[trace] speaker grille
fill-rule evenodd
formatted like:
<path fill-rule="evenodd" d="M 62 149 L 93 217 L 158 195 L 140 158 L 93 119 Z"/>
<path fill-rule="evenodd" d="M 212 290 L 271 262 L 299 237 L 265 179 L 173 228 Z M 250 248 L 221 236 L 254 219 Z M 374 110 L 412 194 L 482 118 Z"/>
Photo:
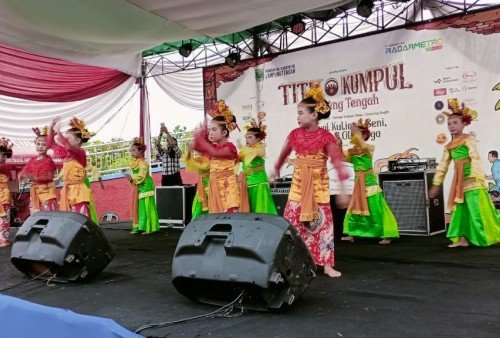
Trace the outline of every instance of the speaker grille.
<path fill-rule="evenodd" d="M 383 189 L 386 200 L 390 207 L 398 223 L 400 231 L 411 233 L 427 233 L 427 213 L 425 189 L 426 189 L 424 180 L 396 180 L 394 181 L 383 181 Z"/>

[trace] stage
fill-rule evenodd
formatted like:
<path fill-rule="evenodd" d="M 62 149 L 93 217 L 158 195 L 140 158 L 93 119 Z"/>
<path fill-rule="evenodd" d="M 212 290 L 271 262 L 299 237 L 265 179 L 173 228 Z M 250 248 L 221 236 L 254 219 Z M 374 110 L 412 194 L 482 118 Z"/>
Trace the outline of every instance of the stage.
<path fill-rule="evenodd" d="M 300 299 L 285 313 L 268 313 L 250 312 L 231 318 L 206 319 L 143 332 L 144 336 L 192 337 L 207 336 L 262 337 L 388 337 L 459 336 L 496 337 L 500 331 L 500 294 L 499 290 L 500 270 L 500 247 L 448 249 L 444 233 L 433 237 L 404 237 L 387 246 L 380 246 L 375 241 L 363 240 L 353 244 L 336 243 L 336 266 L 344 274 L 340 279 L 334 279 L 319 275 Z M 153 235 L 131 235 L 125 228 L 126 224 L 104 225 L 105 234 L 116 251 L 116 256 L 109 266 L 90 284 L 55 284 L 36 281 L 2 293 L 40 304 L 69 309 L 78 313 L 110 318 L 132 331 L 144 324 L 182 319 L 213 311 L 215 307 L 196 303 L 179 294 L 171 284 L 171 261 L 180 231 L 169 229 Z M 0 248 L 0 289 L 29 280 L 10 263 L 10 248 Z"/>

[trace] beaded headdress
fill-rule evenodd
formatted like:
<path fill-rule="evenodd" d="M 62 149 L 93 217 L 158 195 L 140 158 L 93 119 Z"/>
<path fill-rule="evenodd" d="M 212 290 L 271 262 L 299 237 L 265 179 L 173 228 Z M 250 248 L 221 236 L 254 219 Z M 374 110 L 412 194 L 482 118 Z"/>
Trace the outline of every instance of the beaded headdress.
<path fill-rule="evenodd" d="M 36 136 L 36 138 L 42 137 L 46 137 L 48 134 L 48 128 L 49 127 L 45 126 L 41 128 L 41 129 L 37 127 L 33 128 L 32 129 Z"/>
<path fill-rule="evenodd" d="M 81 135 L 83 139 L 89 139 L 93 136 L 95 135 L 95 134 L 87 130 L 86 126 L 84 121 L 79 119 L 75 117 L 74 117 L 70 120 L 69 125 L 73 128 L 78 130 L 78 131 Z"/>
<path fill-rule="evenodd" d="M 264 140 L 267 134 L 266 133 L 266 129 L 267 127 L 263 122 L 265 118 L 266 114 L 263 110 L 257 114 L 257 119 L 253 118 L 251 119 L 249 124 L 245 126 L 245 129 L 248 133 L 249 129 L 259 129 L 260 133 L 260 140 Z"/>
<path fill-rule="evenodd" d="M 471 109 L 465 106 L 466 105 L 462 102 L 461 106 L 459 103 L 457 98 L 448 99 L 448 107 L 449 111 L 446 111 L 442 113 L 448 117 L 449 117 L 453 115 L 457 115 L 462 117 L 463 122 L 467 125 L 469 125 L 472 121 L 477 119 L 478 114 L 477 111 Z"/>
<path fill-rule="evenodd" d="M 311 97 L 315 102 L 315 104 L 305 104 L 308 106 L 315 107 L 314 111 L 320 114 L 324 114 L 329 112 L 330 108 L 327 101 L 324 98 L 323 91 L 320 87 L 319 82 L 313 81 L 310 86 L 308 90 L 304 92 L 303 97 L 305 99 Z"/>
<path fill-rule="evenodd" d="M 217 116 L 222 116 L 224 119 L 224 121 L 214 121 L 218 123 L 225 124 L 227 129 L 230 131 L 237 129 L 239 130 L 239 128 L 236 122 L 234 122 L 235 118 L 231 111 L 227 105 L 224 100 L 218 100 L 212 107 L 210 113 L 210 115 L 213 119 Z"/>

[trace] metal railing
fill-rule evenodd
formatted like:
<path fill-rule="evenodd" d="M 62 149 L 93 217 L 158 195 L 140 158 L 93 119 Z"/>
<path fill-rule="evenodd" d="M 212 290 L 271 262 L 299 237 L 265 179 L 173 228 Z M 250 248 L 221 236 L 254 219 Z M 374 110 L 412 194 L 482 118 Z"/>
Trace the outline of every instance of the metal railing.
<path fill-rule="evenodd" d="M 129 168 L 129 166 L 132 161 L 129 151 L 132 140 L 122 140 L 118 141 L 95 144 L 91 144 L 85 147 L 87 154 L 87 159 L 89 163 L 96 167 L 100 174 L 103 175 L 117 173 Z M 181 150 L 184 151 L 188 144 L 192 139 L 192 130 L 180 133 L 171 133 L 172 136 L 176 138 Z M 161 166 L 161 162 L 159 158 L 157 150 L 155 146 L 158 137 L 153 137 L 151 140 L 152 147 L 151 152 L 151 163 L 156 166 Z"/>

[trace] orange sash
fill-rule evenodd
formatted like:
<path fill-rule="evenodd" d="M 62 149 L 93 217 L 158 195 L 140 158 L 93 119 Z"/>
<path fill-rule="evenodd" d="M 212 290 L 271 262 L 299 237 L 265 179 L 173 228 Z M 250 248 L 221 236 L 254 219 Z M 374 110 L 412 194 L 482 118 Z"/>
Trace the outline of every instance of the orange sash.
<path fill-rule="evenodd" d="M 234 174 L 234 170 L 230 169 L 217 172 L 211 172 L 209 178 L 209 195 L 208 204 L 210 213 L 223 213 L 227 211 L 224 208 L 220 193 L 218 190 L 218 178 L 229 177 Z"/>
<path fill-rule="evenodd" d="M 248 168 L 240 174 L 239 179 L 240 201 L 240 206 L 239 211 L 242 212 L 250 212 L 249 199 L 248 192 L 247 179 L 247 175 L 260 171 L 264 171 L 266 167 L 262 166 L 252 168 Z"/>
<path fill-rule="evenodd" d="M 368 207 L 366 191 L 365 183 L 366 181 L 366 175 L 373 173 L 373 170 L 366 170 L 368 171 L 355 172 L 355 183 L 351 200 L 348 208 L 349 212 L 353 214 L 357 214 L 366 216 L 370 215 Z"/>
<path fill-rule="evenodd" d="M 463 203 L 464 199 L 464 165 L 471 162 L 470 157 L 465 159 L 455 160 L 454 170 L 455 168 L 453 177 L 449 196 L 448 201 L 448 206 L 452 211 L 454 208 L 456 203 Z"/>
<path fill-rule="evenodd" d="M 0 217 L 4 217 L 6 214 L 6 212 L 3 206 L 3 203 L 0 202 Z M 0 182 L 0 189 L 8 189 L 8 184 L 6 183 Z"/>
<path fill-rule="evenodd" d="M 63 181 L 63 186 L 61 190 L 60 199 L 60 211 L 70 211 L 70 205 L 68 197 L 69 186 L 72 185 L 83 184 L 83 182 L 81 181 Z"/>
<path fill-rule="evenodd" d="M 30 197 L 32 204 L 33 211 L 36 212 L 40 211 L 40 206 L 41 202 L 39 192 L 39 190 L 44 190 L 54 191 L 54 196 L 55 194 L 55 186 L 54 182 L 51 182 L 47 183 L 33 183 L 30 188 Z"/>
<path fill-rule="evenodd" d="M 306 222 L 315 220 L 318 216 L 318 208 L 315 195 L 313 181 L 314 183 L 313 173 L 312 169 L 317 168 L 322 168 L 326 166 L 325 160 L 318 159 L 298 158 L 295 161 L 295 166 L 301 168 L 302 172 L 301 192 L 300 201 L 301 206 L 300 221 L 302 222 Z"/>

